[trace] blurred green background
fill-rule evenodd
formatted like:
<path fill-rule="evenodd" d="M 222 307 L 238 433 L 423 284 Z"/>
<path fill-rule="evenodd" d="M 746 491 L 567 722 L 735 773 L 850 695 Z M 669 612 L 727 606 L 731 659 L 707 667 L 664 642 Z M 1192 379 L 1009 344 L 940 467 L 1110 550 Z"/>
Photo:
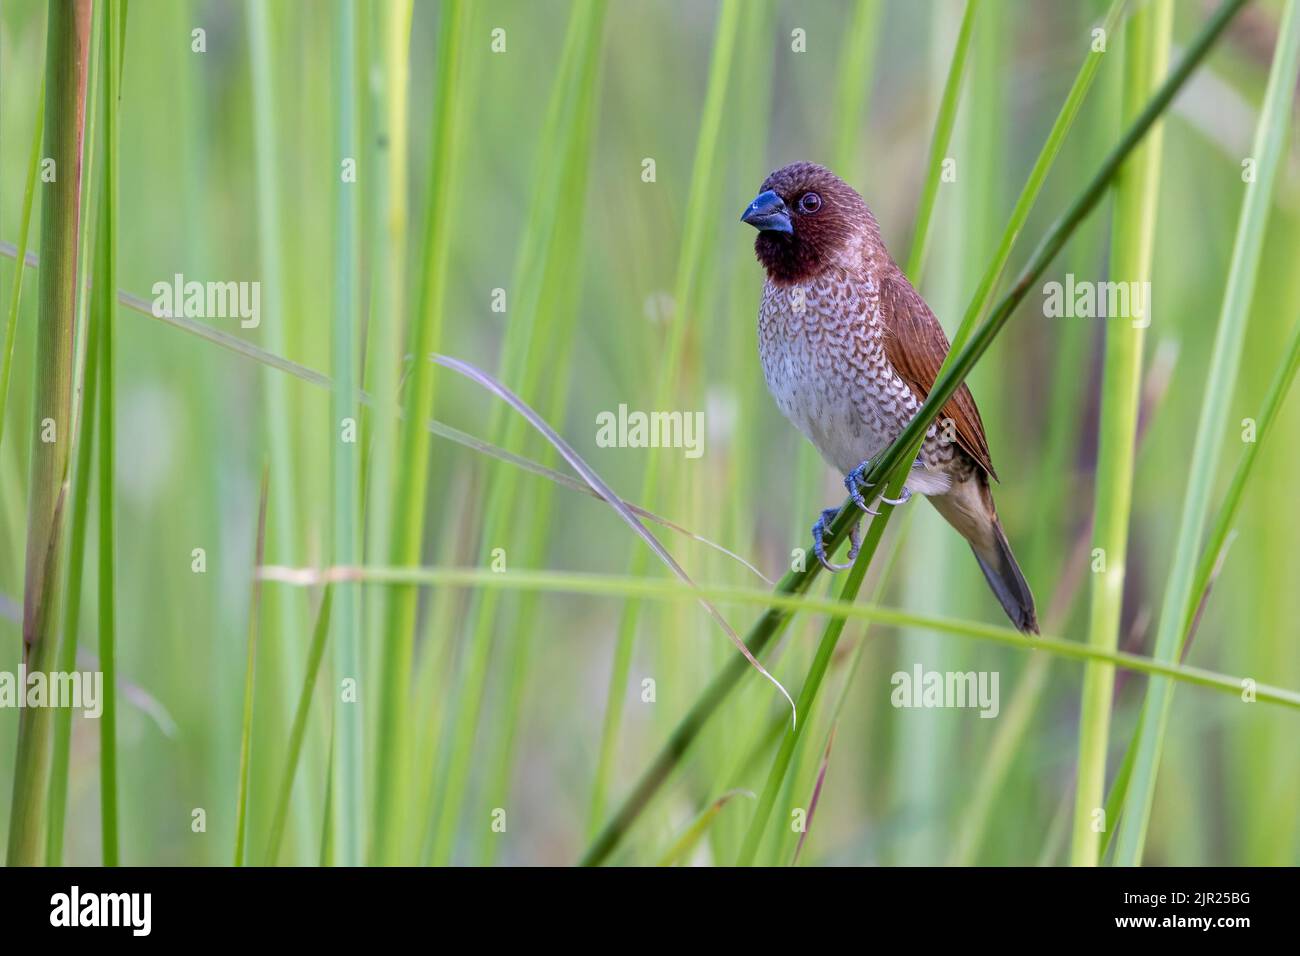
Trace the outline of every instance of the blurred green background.
<path fill-rule="evenodd" d="M 619 494 L 740 553 L 776 580 L 821 508 L 842 501 L 842 487 L 765 394 L 754 328 L 762 277 L 739 214 L 769 170 L 801 158 L 829 164 L 867 198 L 897 259 L 906 258 L 939 101 L 964 7 L 959 2 L 743 2 L 731 22 L 715 2 L 612 2 L 604 13 L 559 0 L 474 2 L 465 16 L 456 89 L 439 88 L 436 51 L 444 8 L 418 0 L 410 26 L 406 223 L 397 246 L 384 237 L 392 178 L 387 3 L 356 4 L 358 338 L 365 386 L 378 395 L 402 382 L 419 300 L 433 130 L 450 97 L 464 97 L 452 178 L 444 183 L 448 255 L 438 350 L 493 371 L 542 413 Z M 267 563 L 299 567 L 331 563 L 330 392 L 124 308 L 117 319 L 117 584 L 120 810 L 123 863 L 224 864 L 232 858 L 258 478 L 272 467 Z M 697 605 L 442 587 L 422 591 L 401 718 L 411 736 L 395 826 L 409 862 L 570 864 L 733 649 Z M 122 87 L 118 287 L 148 299 L 154 282 L 171 278 L 261 281 L 262 324 L 201 320 L 310 368 L 330 373 L 340 178 L 340 48 L 332 4 L 130 0 Z M 850 622 L 759 859 L 789 863 L 796 845 L 790 810 L 808 807 L 853 647 L 868 642 L 842 712 L 801 864 L 1065 863 L 1068 853 L 1083 664 L 993 644 Z M 1145 365 L 1152 393 L 1135 475 L 1121 646 L 1150 655 L 1243 191 L 1241 173 L 1263 96 L 1281 3 L 1249 5 L 1177 102 L 1165 124 Z M 1052 635 L 1087 639 L 1087 553 L 1105 319 L 1046 319 L 1035 291 L 971 377 L 999 474 L 998 507 Z M 951 335 L 988 264 L 1019 190 L 1084 57 L 1106 3 L 987 0 L 977 14 L 952 145 L 958 176 L 939 187 L 921 290 Z M 1294 712 L 1183 686 L 1175 696 L 1144 862 L 1158 864 L 1296 864 L 1300 781 Z M 508 567 L 666 575 L 608 506 L 435 437 L 425 491 L 422 563 L 487 567 L 500 547 Z M 1188 662 L 1284 687 L 1299 687 L 1296 456 L 1300 404 L 1292 395 L 1262 456 Z M 786 707 L 768 683 L 748 678 L 614 859 L 653 864 L 711 802 L 735 787 L 760 792 Z M 1278 181 L 1236 390 L 1224 419 L 1223 488 L 1300 311 L 1300 148 L 1293 128 Z M 258 652 L 249 792 L 249 859 L 264 852 L 319 594 L 268 582 Z M 904 537 L 882 603 L 925 614 L 1004 623 L 965 544 L 919 499 L 893 521 L 882 554 Z M 45 4 L 8 0 L 0 11 L 0 240 L 15 243 L 44 60 Z M 31 278 L 23 293 L 0 463 L 0 596 L 21 604 L 37 302 Z M 1118 138 L 1121 57 L 1108 55 L 1011 259 L 1013 272 Z M 336 682 L 328 654 L 314 697 L 280 862 L 319 861 Z M 439 374 L 433 417 L 558 468 L 556 456 L 474 384 Z M 595 417 L 618 407 L 705 412 L 705 453 L 597 446 Z M 891 707 L 891 674 L 925 669 L 1000 673 L 1001 714 Z M 359 588 L 365 834 L 374 827 L 384 587 Z M 65 860 L 99 861 L 98 728 L 74 718 Z M 1108 202 L 1086 223 L 1043 278 L 1104 279 L 1113 225 Z M 681 860 L 731 863 L 745 833 L 751 801 L 730 800 Z M 665 530 L 659 536 L 697 580 L 762 587 L 764 582 L 713 550 Z M 766 663 L 792 691 L 808 668 L 824 618 L 801 614 Z M 1112 773 L 1134 728 L 1147 679 L 1120 671 L 1111 736 Z M 18 712 L 0 709 L 0 840 L 7 834 Z M 399 519 L 367 506 L 363 526 L 369 565 Z M 1208 15 L 1211 4 L 1175 2 L 1174 54 Z M 18 620 L 0 613 L 0 670 L 17 670 L 21 645 Z M 591 62 L 563 58 L 573 17 L 596 31 Z M 88 572 L 81 631 L 82 666 L 93 666 L 95 595 Z M 258 89 L 273 141 L 257 166 Z M 381 414 L 362 417 L 362 454 L 373 454 Z M 269 51 L 266 75 L 255 75 L 251 38 L 259 32 Z M 8 303 L 15 265 L 0 258 L 0 302 Z M 742 634 L 758 609 L 723 606 Z M 998 743 L 1009 748 L 1005 772 L 986 777 Z M 700 160 L 712 95 L 717 140 Z M 207 573 L 192 572 L 192 549 L 206 549 Z M 206 809 L 206 832 L 191 831 L 193 809 Z M 507 810 L 506 832 L 493 832 L 493 809 Z M 620 649 L 629 669 L 609 692 Z M 550 201 L 555 230 L 536 235 Z"/>

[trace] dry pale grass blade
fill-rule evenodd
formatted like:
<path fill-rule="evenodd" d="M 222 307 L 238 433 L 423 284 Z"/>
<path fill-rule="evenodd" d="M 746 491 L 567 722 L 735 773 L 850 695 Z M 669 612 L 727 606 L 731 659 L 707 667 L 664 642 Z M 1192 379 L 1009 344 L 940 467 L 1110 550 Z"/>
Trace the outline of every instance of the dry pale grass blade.
<path fill-rule="evenodd" d="M 797 865 L 813 821 L 814 815 L 820 799 L 829 766 L 830 758 L 838 726 L 838 720 L 831 728 L 822 757 L 814 789 L 810 798 L 804 828 L 801 833 L 791 862 L 792 866 Z"/>
<path fill-rule="evenodd" d="M 131 310 L 181 330 L 247 358 L 278 370 L 320 388 L 332 389 L 332 378 L 302 364 L 283 358 L 238 337 L 182 315 L 155 315 L 148 300 L 119 289 L 117 297 L 119 303 Z M 587 484 L 525 457 L 478 438 L 431 417 L 426 423 L 428 432 L 482 454 L 513 465 L 575 491 L 600 499 L 599 494 Z M 770 585 L 776 584 L 749 560 L 721 544 L 636 504 L 625 502 L 631 510 L 639 516 L 688 537 L 734 560 Z M 12 259 L 18 257 L 13 243 L 0 241 L 0 255 Z M 363 390 L 359 398 L 366 406 L 379 407 L 379 401 Z M 39 257 L 32 252 L 23 257 L 28 268 L 39 267 Z"/>

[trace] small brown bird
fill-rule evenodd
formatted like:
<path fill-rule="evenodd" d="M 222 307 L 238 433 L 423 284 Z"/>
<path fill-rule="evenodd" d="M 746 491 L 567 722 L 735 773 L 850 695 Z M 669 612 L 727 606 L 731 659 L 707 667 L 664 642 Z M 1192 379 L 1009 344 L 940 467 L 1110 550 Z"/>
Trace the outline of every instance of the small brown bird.
<path fill-rule="evenodd" d="M 860 195 L 830 170 L 804 161 L 772 172 L 741 218 L 758 230 L 755 251 L 767 274 L 759 315 L 759 349 L 766 382 L 783 414 L 814 444 L 826 461 L 846 476 L 845 484 L 857 505 L 870 514 L 865 478 L 873 459 L 897 437 L 927 397 L 950 346 L 938 320 L 886 250 L 877 222 Z M 988 483 L 996 478 L 979 413 L 964 383 L 942 409 L 940 420 L 931 426 L 899 500 L 872 497 L 899 505 L 920 491 L 969 543 L 988 582 L 1013 624 L 1022 631 L 1038 633 L 1034 600 L 1000 525 Z M 833 572 L 848 566 L 828 563 L 824 543 L 827 525 L 839 509 L 825 510 L 812 529 L 817 560 Z M 857 555 L 856 527 L 850 557 Z"/>

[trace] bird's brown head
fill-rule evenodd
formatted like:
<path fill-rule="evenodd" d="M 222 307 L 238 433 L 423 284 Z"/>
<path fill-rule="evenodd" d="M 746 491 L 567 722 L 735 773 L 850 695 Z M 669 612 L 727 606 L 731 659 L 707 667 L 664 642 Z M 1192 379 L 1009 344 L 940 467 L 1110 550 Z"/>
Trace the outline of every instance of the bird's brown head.
<path fill-rule="evenodd" d="M 740 218 L 759 230 L 755 245 L 756 256 L 772 280 L 779 283 L 800 282 L 814 277 L 830 266 L 849 266 L 871 252 L 863 243 L 879 243 L 879 230 L 863 199 L 855 190 L 827 168 L 813 163 L 799 162 L 782 167 L 769 175 L 762 185 L 758 194 Z"/>

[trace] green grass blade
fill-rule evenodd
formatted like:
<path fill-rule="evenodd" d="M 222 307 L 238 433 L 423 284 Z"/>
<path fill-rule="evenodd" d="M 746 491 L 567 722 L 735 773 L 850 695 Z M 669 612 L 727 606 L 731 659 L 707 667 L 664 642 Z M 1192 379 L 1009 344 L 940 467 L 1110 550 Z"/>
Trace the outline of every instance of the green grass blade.
<path fill-rule="evenodd" d="M 255 678 L 263 586 L 262 578 L 256 572 L 264 560 L 269 486 L 269 469 L 264 469 L 259 496 L 258 521 L 255 542 L 255 561 L 249 609 L 248 641 L 247 641 L 237 796 L 236 827 L 234 850 L 234 863 L 236 867 L 244 865 L 248 802 L 251 768 L 251 755 Z"/>
<path fill-rule="evenodd" d="M 320 665 L 329 633 L 332 587 L 327 586 L 323 592 L 308 654 L 306 671 L 293 722 L 282 781 L 268 840 L 266 866 L 276 865 L 295 778 Z"/>
<path fill-rule="evenodd" d="M 257 331 L 268 352 L 281 357 L 290 353 L 294 310 L 289 288 L 293 269 L 285 267 L 294 245 L 293 230 L 282 225 L 283 177 L 279 173 L 280 157 L 289 144 L 285 142 L 284 100 L 278 83 L 276 50 L 288 28 L 276 22 L 290 8 L 261 3 L 248 5 L 246 22 L 251 84 L 253 169 L 255 182 L 257 257 L 266 321 L 261 322 Z M 283 376 L 265 375 L 263 379 L 265 413 L 261 416 L 271 478 L 270 497 L 277 502 L 268 533 L 268 549 L 287 561 L 297 560 L 301 474 L 296 454 L 294 421 L 304 413 L 295 405 L 292 391 Z M 269 682 L 279 685 L 279 700 L 292 700 L 291 674 L 301 673 L 304 636 L 294 604 L 273 598 L 268 609 L 279 639 L 268 647 Z M 295 799 L 295 818 L 305 818 L 307 808 L 304 791 L 299 791 Z M 223 344 L 255 348 L 237 337 L 214 329 L 210 330 L 226 337 Z M 301 823 L 294 829 L 295 842 L 307 839 L 310 834 Z"/>
<path fill-rule="evenodd" d="M 920 288 L 928 241 L 929 230 L 941 177 L 941 168 L 948 151 L 960 99 L 960 91 L 976 13 L 981 0 L 967 0 L 955 47 L 953 51 L 936 121 L 926 166 L 927 174 L 915 219 L 913 239 L 905 271 L 914 286 Z"/>
<path fill-rule="evenodd" d="M 755 797 L 751 792 L 742 790 L 731 790 L 721 795 L 701 811 L 681 835 L 659 858 L 657 865 L 661 867 L 675 866 L 685 861 L 726 805 L 738 796 Z"/>
<path fill-rule="evenodd" d="M 443 325 L 451 239 L 451 221 L 461 117 L 473 95 L 464 81 L 460 62 L 464 51 L 470 44 L 471 3 L 451 0 L 440 7 L 439 39 L 435 60 L 437 67 L 437 112 L 429 158 L 427 205 L 423 246 L 419 260 L 422 279 L 415 318 L 410 331 L 410 352 L 422 357 L 437 349 Z M 389 595 L 379 689 L 382 696 L 376 733 L 375 797 L 372 852 L 375 863 L 405 860 L 411 841 L 403 839 L 402 799 L 410 791 L 408 701 L 418 594 L 414 589 L 400 589 Z M 422 425 L 434 402 L 436 375 L 431 362 L 416 361 L 404 406 L 405 414 L 398 443 L 397 487 L 391 516 L 392 558 L 396 564 L 418 563 L 424 530 L 429 469 L 429 433 Z M 344 759 L 348 749 L 340 739 L 339 769 L 359 788 L 361 765 Z M 343 819 L 357 807 L 338 805 L 335 815 Z"/>
<path fill-rule="evenodd" d="M 1257 176 L 1246 186 L 1225 293 L 1188 472 L 1189 477 L 1174 555 L 1164 596 L 1154 654 L 1158 661 L 1176 661 L 1180 656 L 1186 628 L 1201 595 L 1192 589 L 1223 435 L 1222 410 L 1228 406 L 1233 392 L 1278 169 L 1287 144 L 1293 93 L 1300 73 L 1300 21 L 1295 0 L 1287 1 L 1252 152 L 1257 159 Z M 1173 690 L 1168 681 L 1153 678 L 1148 687 L 1137 732 L 1138 743 L 1117 837 L 1115 863 L 1133 866 L 1141 862 Z"/>
<path fill-rule="evenodd" d="M 857 0 L 844 40 L 843 52 L 839 58 L 833 128 L 835 138 L 832 150 L 833 166 L 849 182 L 855 181 L 864 163 L 859 147 L 862 130 L 866 128 L 865 110 L 881 32 L 879 27 L 883 11 L 882 0 Z"/>
<path fill-rule="evenodd" d="M 333 817 L 335 744 L 336 738 L 332 712 L 331 715 L 330 741 L 325 776 L 323 811 L 320 841 L 319 866 L 325 867 L 334 866 L 333 837 Z"/>
<path fill-rule="evenodd" d="M 103 323 L 99 335 L 99 382 L 95 409 L 98 421 L 97 457 L 99 465 L 98 651 L 104 684 L 103 711 L 99 721 L 100 741 L 100 794 L 103 865 L 118 866 L 119 859 L 116 715 L 117 711 L 115 581 L 116 572 L 114 471 L 115 467 L 114 371 L 114 326 L 117 261 L 117 166 L 119 147 L 118 110 L 124 24 L 123 4 L 118 0 L 108 0 L 103 34 L 105 78 L 102 83 L 105 138 L 104 180 L 100 215 L 105 219 L 104 244 L 99 255 L 96 273 L 100 316 Z"/>
<path fill-rule="evenodd" d="M 91 474 L 96 464 L 93 458 L 93 429 L 84 429 L 75 446 L 76 463 L 73 472 L 72 517 L 69 535 L 69 562 L 66 591 L 67 596 L 64 628 L 58 655 L 58 670 L 67 674 L 75 670 L 81 611 L 81 602 Z M 61 866 L 62 861 L 73 712 L 71 708 L 60 708 L 55 715 L 54 724 L 46 858 L 46 866 Z M 97 315 L 88 328 L 87 359 L 81 402 L 81 417 L 94 414 L 100 358 L 98 340 L 101 321 Z M 106 223 L 101 219 L 97 227 L 97 244 L 107 242 L 102 234 Z"/>
<path fill-rule="evenodd" d="M 952 353 L 962 348 L 978 320 L 987 308 L 997 284 L 1009 260 L 1013 247 L 1030 215 L 1051 169 L 1093 84 L 1097 72 L 1106 52 L 1090 48 L 1028 176 L 1011 214 L 999 245 L 982 278 L 976 292 L 953 337 Z M 1112 35 L 1129 0 L 1114 0 L 1100 26 L 1108 36 Z"/>
<path fill-rule="evenodd" d="M 21 262 L 27 251 L 37 177 L 41 156 L 41 147 L 44 125 L 44 110 L 38 106 L 33 125 L 33 136 L 23 196 L 21 217 L 15 259 L 15 276 L 9 304 L 2 352 L 0 356 L 0 445 L 2 445 L 6 415 L 7 400 L 11 378 L 13 352 L 18 320 L 24 271 Z M 44 103 L 44 82 L 43 78 L 39 102 Z"/>
<path fill-rule="evenodd" d="M 1253 473 L 1260 449 L 1269 435 L 1300 368 L 1300 321 L 1297 321 L 1284 357 L 1271 381 L 1266 398 L 1256 418 L 1255 441 L 1247 443 L 1206 541 L 1189 595 L 1206 595 L 1244 499 L 1244 491 Z M 1197 602 L 1191 602 L 1188 616 L 1183 625 L 1183 641 L 1188 640 L 1197 612 Z"/>

